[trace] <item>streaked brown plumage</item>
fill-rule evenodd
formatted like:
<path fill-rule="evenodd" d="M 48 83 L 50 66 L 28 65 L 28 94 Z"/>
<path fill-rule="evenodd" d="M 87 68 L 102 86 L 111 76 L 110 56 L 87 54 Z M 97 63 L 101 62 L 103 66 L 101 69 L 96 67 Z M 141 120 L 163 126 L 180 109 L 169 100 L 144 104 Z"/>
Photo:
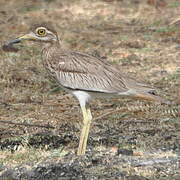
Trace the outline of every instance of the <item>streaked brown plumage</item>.
<path fill-rule="evenodd" d="M 83 127 L 81 133 L 80 141 L 78 151 L 78 155 L 81 155 L 85 153 L 89 131 L 90 125 L 92 118 L 90 110 L 88 105 L 89 101 L 93 98 L 100 97 L 104 97 L 125 96 L 133 98 L 138 98 L 166 103 L 163 99 L 155 94 L 155 90 L 128 77 L 113 66 L 100 58 L 88 54 L 66 50 L 61 47 L 57 33 L 54 29 L 52 25 L 46 23 L 42 24 L 36 24 L 31 27 L 29 33 L 14 40 L 8 43 L 11 45 L 14 43 L 17 43 L 23 40 L 27 40 L 38 41 L 43 44 L 42 55 L 43 62 L 44 66 L 52 77 L 56 79 L 60 86 L 66 90 L 74 95 L 79 101 L 82 110 L 83 116 Z"/>

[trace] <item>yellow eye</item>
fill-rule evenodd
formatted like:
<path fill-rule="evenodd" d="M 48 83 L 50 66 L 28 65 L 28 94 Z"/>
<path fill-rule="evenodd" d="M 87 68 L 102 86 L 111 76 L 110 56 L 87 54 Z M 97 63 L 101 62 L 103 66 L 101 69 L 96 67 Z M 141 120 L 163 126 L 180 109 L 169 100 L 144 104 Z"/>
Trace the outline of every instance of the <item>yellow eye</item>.
<path fill-rule="evenodd" d="M 38 29 L 37 32 L 38 35 L 41 36 L 45 36 L 46 34 L 46 33 L 45 29 Z"/>

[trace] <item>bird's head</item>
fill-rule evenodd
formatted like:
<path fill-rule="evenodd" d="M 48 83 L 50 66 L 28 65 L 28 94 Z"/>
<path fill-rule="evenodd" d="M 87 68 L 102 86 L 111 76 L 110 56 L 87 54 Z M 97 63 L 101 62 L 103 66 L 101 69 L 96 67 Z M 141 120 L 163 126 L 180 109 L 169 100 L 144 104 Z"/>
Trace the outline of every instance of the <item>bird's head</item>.
<path fill-rule="evenodd" d="M 57 42 L 57 43 L 59 42 L 57 33 L 54 29 L 52 25 L 49 23 L 43 23 L 39 24 L 35 24 L 31 25 L 31 26 L 27 34 L 25 34 L 7 43 L 10 45 L 21 42 L 22 41 L 28 41 L 26 40 L 32 41 L 36 41 L 44 43 L 52 43 Z"/>

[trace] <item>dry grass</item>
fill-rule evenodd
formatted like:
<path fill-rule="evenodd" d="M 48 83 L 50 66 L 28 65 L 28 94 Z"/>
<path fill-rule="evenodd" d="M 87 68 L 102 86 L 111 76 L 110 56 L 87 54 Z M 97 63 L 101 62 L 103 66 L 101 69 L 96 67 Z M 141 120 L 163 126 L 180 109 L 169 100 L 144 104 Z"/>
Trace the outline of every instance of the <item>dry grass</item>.
<path fill-rule="evenodd" d="M 136 76 L 140 80 L 159 88 L 159 93 L 164 97 L 171 100 L 180 98 L 179 82 L 180 78 L 179 56 L 180 28 L 178 24 L 174 24 L 170 25 L 174 20 L 179 18 L 180 6 L 177 0 L 169 0 L 167 6 L 160 12 L 145 3 L 145 1 L 135 4 L 130 1 L 114 1 L 110 2 L 100 1 L 79 0 L 61 1 L 55 0 L 39 1 L 11 0 L 7 3 L 5 0 L 1 0 L 0 5 L 0 45 L 8 40 L 16 37 L 28 30 L 28 24 L 32 21 L 50 21 L 54 23 L 65 47 L 75 50 L 96 54 L 97 52 L 108 61 L 132 76 Z M 55 91 L 56 84 L 47 79 L 47 75 L 42 66 L 40 55 L 40 46 L 28 43 L 19 45 L 20 52 L 16 53 L 7 53 L 0 50 L 0 120 L 4 120 L 16 122 L 46 125 L 49 124 L 55 127 L 52 133 L 60 136 L 66 133 L 70 133 L 75 140 L 67 144 L 64 151 L 76 151 L 79 125 L 81 121 L 81 117 L 76 100 L 62 91 L 57 93 L 51 91 Z M 108 127 L 112 129 L 118 125 L 122 132 L 116 131 L 120 134 L 135 136 L 137 143 L 134 147 L 144 152 L 168 146 L 172 147 L 178 141 L 179 121 L 178 117 L 172 117 L 171 113 L 158 112 L 158 113 L 138 111 L 132 112 L 126 111 L 122 114 L 112 115 L 94 122 L 90 143 L 95 149 L 99 146 L 107 147 L 109 145 L 118 146 L 122 143 L 117 138 L 113 144 L 113 139 L 107 140 L 107 144 L 103 144 L 103 139 L 107 132 L 101 128 L 100 131 L 96 125 L 104 124 L 104 128 Z M 53 150 L 47 151 L 25 147 L 13 154 L 7 151 L 2 151 L 0 157 L 2 166 L 17 165 L 29 161 L 38 161 L 46 158 L 51 154 Z M 6 138 L 30 136 L 37 133 L 45 133 L 52 130 L 35 127 L 28 127 L 11 125 L 1 123 L 0 130 L 1 144 Z M 118 100 L 114 99 L 113 101 L 94 101 L 92 104 L 94 118 L 119 106 L 125 107 L 127 105 L 138 106 L 137 102 L 130 100 Z M 150 177 L 159 174 L 152 169 L 152 173 L 146 169 L 137 170 L 130 166 L 129 169 L 133 169 L 129 174 L 138 174 Z M 122 121 L 135 120 L 153 121 L 149 124 L 144 124 L 140 127 Z M 164 132 L 173 138 L 165 143 L 164 137 Z M 145 130 L 154 131 L 155 135 L 149 135 Z M 64 125 L 69 124 L 66 129 L 60 129 Z M 96 139 L 98 132 L 102 132 L 98 136 L 99 140 Z"/>

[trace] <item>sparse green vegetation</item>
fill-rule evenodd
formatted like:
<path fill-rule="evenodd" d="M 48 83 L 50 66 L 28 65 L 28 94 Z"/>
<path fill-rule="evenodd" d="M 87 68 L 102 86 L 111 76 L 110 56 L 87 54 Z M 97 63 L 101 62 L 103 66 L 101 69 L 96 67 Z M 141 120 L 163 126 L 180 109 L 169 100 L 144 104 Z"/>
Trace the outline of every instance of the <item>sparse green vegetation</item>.
<path fill-rule="evenodd" d="M 174 2 L 170 2 L 169 5 L 170 8 L 175 8 L 180 7 L 180 2 L 176 1 Z"/>

